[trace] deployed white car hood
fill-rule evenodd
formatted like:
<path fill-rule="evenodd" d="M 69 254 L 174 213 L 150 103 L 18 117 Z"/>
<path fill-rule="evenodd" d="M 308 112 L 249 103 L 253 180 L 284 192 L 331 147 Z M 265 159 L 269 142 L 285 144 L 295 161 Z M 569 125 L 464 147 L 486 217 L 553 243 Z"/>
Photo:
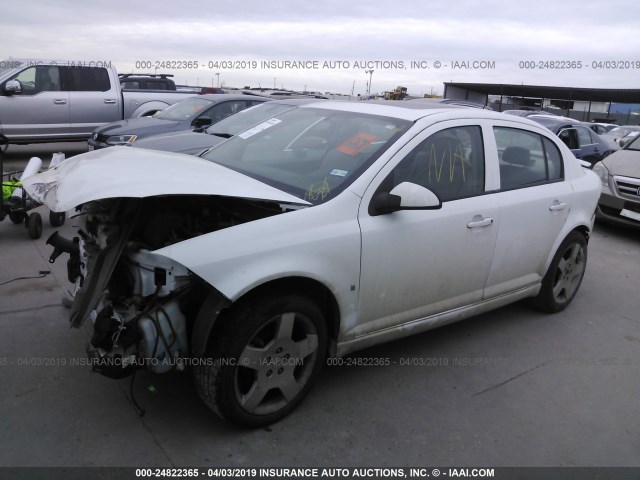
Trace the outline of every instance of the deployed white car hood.
<path fill-rule="evenodd" d="M 145 197 L 165 195 L 216 195 L 308 205 L 306 201 L 244 175 L 211 162 L 194 156 L 125 147 L 110 147 L 69 158 L 57 166 L 47 171 L 30 177 L 23 182 L 25 190 L 37 202 L 46 204 L 52 211 L 63 212 L 90 201 L 109 198 L 128 197 Z"/>

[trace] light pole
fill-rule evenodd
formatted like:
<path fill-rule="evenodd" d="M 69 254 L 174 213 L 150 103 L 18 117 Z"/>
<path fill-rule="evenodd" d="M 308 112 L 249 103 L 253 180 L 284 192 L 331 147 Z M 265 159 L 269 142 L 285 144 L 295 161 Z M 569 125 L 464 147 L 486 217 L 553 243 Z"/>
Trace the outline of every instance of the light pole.
<path fill-rule="evenodd" d="M 276 77 L 274 77 L 274 90 L 276 90 Z"/>
<path fill-rule="evenodd" d="M 217 87 L 221 86 L 220 85 L 219 80 L 220 73 L 217 73 L 215 74 L 217 78 Z"/>
<path fill-rule="evenodd" d="M 371 92 L 371 87 L 372 75 L 374 71 L 373 69 L 369 70 L 366 70 L 365 73 L 368 73 L 370 77 L 369 79 L 368 88 L 368 92 L 366 93 L 370 94 Z"/>

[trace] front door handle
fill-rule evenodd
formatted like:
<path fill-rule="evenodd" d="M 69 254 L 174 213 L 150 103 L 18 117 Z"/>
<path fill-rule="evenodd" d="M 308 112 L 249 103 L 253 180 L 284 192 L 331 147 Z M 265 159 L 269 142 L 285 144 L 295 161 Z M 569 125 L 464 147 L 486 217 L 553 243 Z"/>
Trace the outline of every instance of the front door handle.
<path fill-rule="evenodd" d="M 549 210 L 553 212 L 554 211 L 560 211 L 565 209 L 567 205 L 566 202 L 560 202 L 556 200 L 553 204 L 549 206 Z"/>
<path fill-rule="evenodd" d="M 67 103 L 65 99 L 54 99 L 53 103 L 57 105 L 65 105 Z"/>
<path fill-rule="evenodd" d="M 104 103 L 107 104 L 115 104 L 116 102 L 116 100 L 114 99 L 104 99 Z"/>
<path fill-rule="evenodd" d="M 467 224 L 467 228 L 477 228 L 489 226 L 493 223 L 493 218 L 490 217 L 484 218 L 479 215 L 477 215 L 473 217 L 472 221 Z"/>

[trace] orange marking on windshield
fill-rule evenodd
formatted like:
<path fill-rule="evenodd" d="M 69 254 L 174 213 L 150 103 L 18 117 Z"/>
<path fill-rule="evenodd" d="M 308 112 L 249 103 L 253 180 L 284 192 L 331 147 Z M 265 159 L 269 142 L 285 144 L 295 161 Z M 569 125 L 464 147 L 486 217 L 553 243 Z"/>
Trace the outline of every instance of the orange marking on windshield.
<path fill-rule="evenodd" d="M 367 132 L 358 132 L 338 146 L 336 149 L 337 150 L 348 155 L 355 155 L 359 153 L 379 138 L 378 136 L 366 133 Z"/>

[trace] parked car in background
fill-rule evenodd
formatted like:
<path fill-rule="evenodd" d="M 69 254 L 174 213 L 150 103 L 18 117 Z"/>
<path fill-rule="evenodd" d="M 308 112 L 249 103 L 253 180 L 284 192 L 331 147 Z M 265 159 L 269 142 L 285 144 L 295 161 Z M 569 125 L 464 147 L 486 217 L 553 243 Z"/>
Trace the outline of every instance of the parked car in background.
<path fill-rule="evenodd" d="M 625 125 L 623 126 L 619 126 L 612 129 L 606 134 L 603 135 L 603 138 L 613 142 L 621 147 L 624 146 L 625 141 L 621 142 L 622 139 L 632 132 L 640 132 L 640 125 Z"/>
<path fill-rule="evenodd" d="M 257 427 L 282 419 L 301 402 L 327 361 L 360 349 L 448 324 L 528 297 L 542 311 L 559 312 L 573 301 L 585 272 L 588 241 L 600 192 L 598 176 L 582 168 L 558 137 L 534 122 L 480 109 L 436 106 L 404 109 L 411 101 L 388 105 L 323 100 L 285 111 L 223 142 L 201 157 L 132 148 L 116 148 L 75 156 L 24 182 L 27 193 L 56 212 L 79 207 L 79 235 L 77 240 L 49 239 L 57 248 L 70 252 L 69 279 L 76 279 L 70 324 L 78 328 L 88 319 L 96 324 L 87 350 L 96 371 L 117 379 L 144 367 L 158 374 L 191 365 L 200 397 L 215 413 L 236 424 Z"/>
<path fill-rule="evenodd" d="M 571 150 L 577 158 L 586 161 L 592 165 L 601 160 L 616 150 L 616 147 L 603 140 L 592 130 L 586 126 L 575 120 L 570 118 L 551 115 L 542 115 L 532 115 L 527 118 L 543 125 L 557 135 Z"/>
<path fill-rule="evenodd" d="M 213 124 L 233 114 L 255 105 L 268 101 L 269 99 L 255 96 L 218 94 L 208 94 L 188 98 L 168 108 L 157 113 L 151 117 L 147 117 L 116 122 L 103 126 L 95 130 L 88 142 L 89 151 L 116 145 L 130 145 L 143 138 L 169 132 L 191 130 Z"/>
<path fill-rule="evenodd" d="M 193 131 L 181 131 L 158 135 L 136 141 L 132 146 L 138 148 L 144 148 L 195 155 L 222 142 L 227 139 L 257 124 L 286 111 L 305 104 L 320 101 L 308 98 L 306 99 L 297 99 L 277 100 L 261 103 L 222 120 L 203 130 L 197 129 Z"/>
<path fill-rule="evenodd" d="M 609 132 L 614 128 L 618 127 L 620 125 L 614 124 L 609 124 L 603 123 L 592 122 L 588 123 L 588 125 L 593 131 L 599 135 L 603 135 L 608 133 Z"/>
<path fill-rule="evenodd" d="M 600 178 L 602 185 L 602 190 L 598 205 L 597 218 L 606 221 L 640 228 L 640 135 L 636 135 L 634 139 L 629 142 L 620 150 L 612 154 L 602 161 L 594 165 L 593 170 Z"/>
<path fill-rule="evenodd" d="M 0 143 L 22 144 L 80 140 L 88 139 L 97 127 L 116 121 L 149 115 L 196 94 L 189 92 L 132 90 L 123 90 L 115 67 L 108 65 L 98 65 L 94 62 L 81 62 L 36 60 L 12 61 L 13 68 L 0 72 Z"/>

